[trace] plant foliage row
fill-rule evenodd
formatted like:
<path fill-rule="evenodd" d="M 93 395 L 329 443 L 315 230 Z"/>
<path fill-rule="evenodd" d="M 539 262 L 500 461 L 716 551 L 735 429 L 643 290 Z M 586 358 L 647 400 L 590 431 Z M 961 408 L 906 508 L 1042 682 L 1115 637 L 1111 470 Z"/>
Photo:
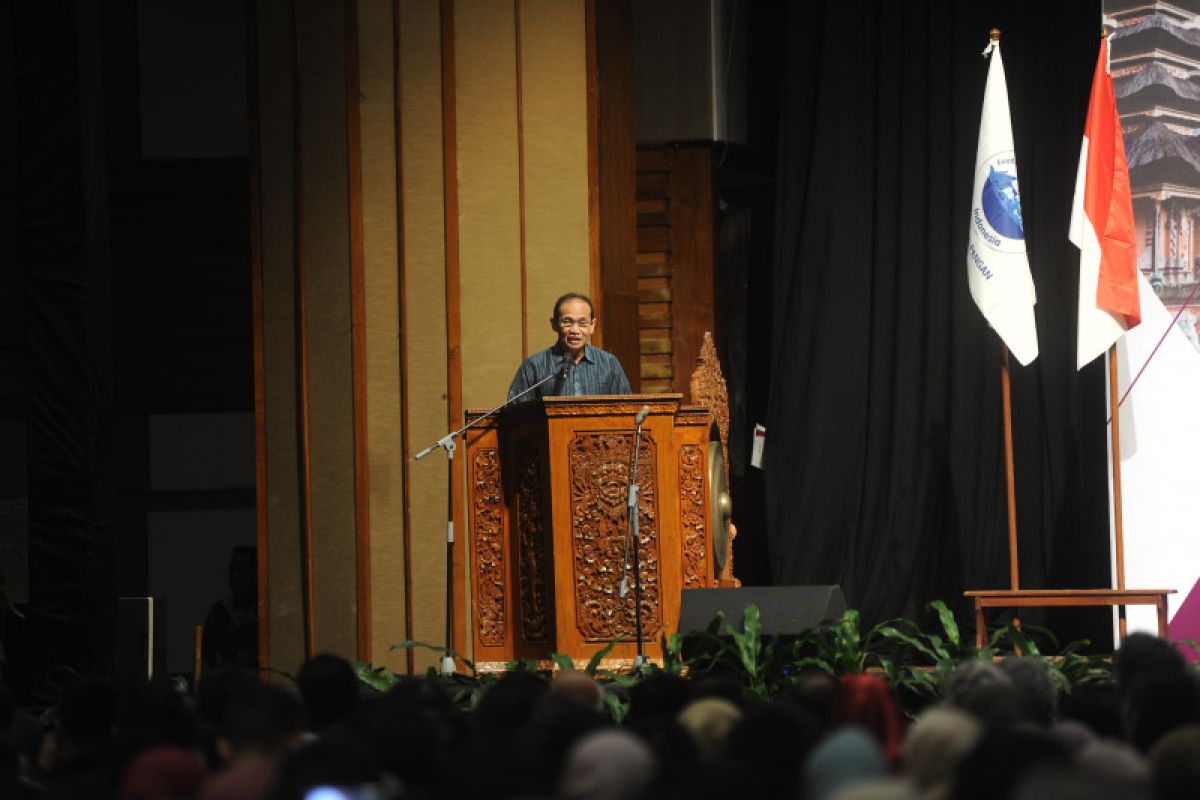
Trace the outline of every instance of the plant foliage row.
<path fill-rule="evenodd" d="M 873 670 L 882 673 L 896 691 L 917 706 L 940 699 L 945 679 L 961 660 L 1018 654 L 1044 660 L 1063 693 L 1085 682 L 1111 679 L 1111 662 L 1106 657 L 1082 653 L 1090 643 L 1085 639 L 1060 646 L 1053 634 L 1042 628 L 1007 626 L 994 630 L 986 646 L 978 649 L 970 638 L 964 639 L 951 610 L 940 600 L 929 605 L 936 614 L 937 628 L 926 632 L 914 621 L 898 617 L 863 630 L 858 610 L 848 609 L 841 618 L 827 620 L 793 637 L 764 636 L 760 610 L 752 604 L 745 608 L 739 629 L 718 615 L 705 630 L 663 635 L 660 639 L 661 663 L 649 662 L 637 673 L 617 673 L 600 667 L 618 640 L 612 642 L 593 656 L 583 670 L 620 690 L 655 672 L 694 677 L 717 673 L 736 676 L 747 696 L 766 700 L 790 692 L 807 673 L 819 672 L 834 676 Z M 425 648 L 452 655 L 469 669 L 469 675 L 446 678 L 461 685 L 455 695 L 461 707 L 469 709 L 500 675 L 478 672 L 473 663 L 443 648 L 411 640 L 395 644 L 392 649 Z M 384 692 L 401 678 L 386 668 L 359 662 L 356 666 L 361 682 Z M 620 691 L 605 693 L 611 715 L 620 723 L 627 708 Z M 569 655 L 550 654 L 550 661 L 561 671 L 576 669 Z M 532 661 L 518 661 L 507 664 L 507 671 L 538 669 Z M 1054 654 L 1044 654 L 1038 642 L 1048 643 Z M 441 678 L 431 666 L 429 678 Z"/>

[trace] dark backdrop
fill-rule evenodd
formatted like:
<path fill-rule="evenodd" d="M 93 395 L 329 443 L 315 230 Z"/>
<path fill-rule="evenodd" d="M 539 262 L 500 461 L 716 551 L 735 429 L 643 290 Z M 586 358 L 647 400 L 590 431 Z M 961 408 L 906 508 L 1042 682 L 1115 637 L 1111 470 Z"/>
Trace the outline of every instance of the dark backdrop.
<path fill-rule="evenodd" d="M 970 194 L 987 60 L 980 55 L 992 26 L 1001 28 L 1030 264 L 1037 289 L 1040 357 L 1027 368 L 1011 362 L 1021 583 L 1024 588 L 1101 586 L 1109 580 L 1104 369 L 1099 361 L 1077 374 L 1073 362 L 1078 253 L 1067 240 L 1071 198 L 1100 26 L 1100 2 L 844 2 L 791 4 L 784 72 L 775 227 L 766 493 L 770 579 L 777 584 L 838 583 L 869 621 L 895 615 L 920 616 L 927 601 L 942 598 L 965 610 L 961 592 L 971 588 L 1006 588 L 1009 584 L 1001 393 L 1002 345 L 969 297 L 965 259 Z M 1106 636 L 1107 609 L 1045 620 L 1068 635 Z"/>

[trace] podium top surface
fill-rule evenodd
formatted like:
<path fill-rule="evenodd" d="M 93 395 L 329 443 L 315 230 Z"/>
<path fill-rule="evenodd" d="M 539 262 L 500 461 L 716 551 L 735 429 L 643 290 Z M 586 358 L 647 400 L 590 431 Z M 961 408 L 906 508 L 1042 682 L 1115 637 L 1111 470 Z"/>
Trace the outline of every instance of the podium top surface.
<path fill-rule="evenodd" d="M 549 396 L 520 403 L 501 412 L 501 416 L 509 415 L 553 417 L 610 416 L 636 415 L 644 407 L 648 407 L 650 416 L 679 414 L 681 410 L 691 413 L 692 409 L 683 405 L 683 395 L 679 393 L 664 394 L 600 395 L 576 396 Z M 490 409 L 475 408 L 464 411 L 465 421 L 471 422 L 486 415 Z"/>

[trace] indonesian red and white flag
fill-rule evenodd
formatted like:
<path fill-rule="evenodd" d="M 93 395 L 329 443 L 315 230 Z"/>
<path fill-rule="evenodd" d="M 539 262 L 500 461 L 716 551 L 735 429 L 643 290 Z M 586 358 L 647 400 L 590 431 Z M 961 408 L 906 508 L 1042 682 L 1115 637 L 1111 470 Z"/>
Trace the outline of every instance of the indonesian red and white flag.
<path fill-rule="evenodd" d="M 1102 37 L 1093 81 L 1077 176 L 1069 238 L 1080 250 L 1077 352 L 1077 369 L 1081 369 L 1112 346 L 1129 329 L 1139 324 L 1141 317 L 1129 174 L 1108 62 L 1108 40 Z"/>

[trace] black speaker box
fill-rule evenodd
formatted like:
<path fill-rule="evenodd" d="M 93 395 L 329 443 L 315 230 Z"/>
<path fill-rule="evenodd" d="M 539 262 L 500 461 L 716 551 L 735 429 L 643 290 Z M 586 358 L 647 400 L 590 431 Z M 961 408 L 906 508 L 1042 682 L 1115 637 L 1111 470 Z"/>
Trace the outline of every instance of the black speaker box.
<path fill-rule="evenodd" d="M 807 586 L 752 587 L 683 590 L 678 631 L 685 633 L 706 629 L 719 612 L 724 612 L 724 621 L 738 631 L 742 630 L 744 608 L 752 604 L 759 608 L 764 635 L 793 636 L 814 627 L 824 620 L 841 618 L 846 609 L 845 599 L 839 585 L 813 585 Z"/>

